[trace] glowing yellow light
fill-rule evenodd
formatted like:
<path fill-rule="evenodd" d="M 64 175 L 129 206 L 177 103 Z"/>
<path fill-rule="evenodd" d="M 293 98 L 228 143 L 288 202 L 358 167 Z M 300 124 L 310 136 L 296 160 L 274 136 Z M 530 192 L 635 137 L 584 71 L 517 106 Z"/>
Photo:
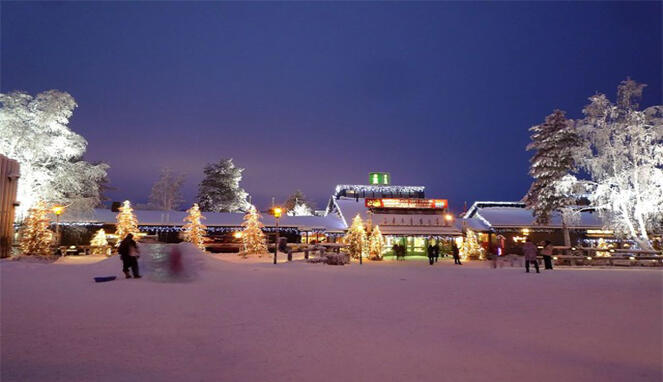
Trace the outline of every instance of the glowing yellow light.
<path fill-rule="evenodd" d="M 637 259 L 633 256 L 630 256 L 629 258 L 630 260 L 634 260 Z"/>
<path fill-rule="evenodd" d="M 571 250 L 574 251 L 577 249 L 574 247 L 572 247 Z"/>
<path fill-rule="evenodd" d="M 528 235 L 530 232 L 531 231 L 527 228 L 524 228 L 521 230 L 524 235 Z"/>
<path fill-rule="evenodd" d="M 453 219 L 453 215 L 450 214 L 446 214 L 444 217 L 444 219 L 448 221 L 452 221 Z"/>
<path fill-rule="evenodd" d="M 280 218 L 282 214 L 282 209 L 279 207 L 274 207 L 273 211 L 274 215 L 276 218 Z"/>
<path fill-rule="evenodd" d="M 592 260 L 592 258 L 593 257 L 589 256 L 588 255 L 587 260 Z"/>
<path fill-rule="evenodd" d="M 56 205 L 52 207 L 52 212 L 56 215 L 61 215 L 64 211 L 66 206 Z"/>
<path fill-rule="evenodd" d="M 236 231 L 238 232 L 234 232 L 233 236 L 238 239 L 242 237 L 242 232 L 240 231 Z"/>
<path fill-rule="evenodd" d="M 556 256 L 554 256 L 553 259 L 556 260 L 559 258 Z"/>

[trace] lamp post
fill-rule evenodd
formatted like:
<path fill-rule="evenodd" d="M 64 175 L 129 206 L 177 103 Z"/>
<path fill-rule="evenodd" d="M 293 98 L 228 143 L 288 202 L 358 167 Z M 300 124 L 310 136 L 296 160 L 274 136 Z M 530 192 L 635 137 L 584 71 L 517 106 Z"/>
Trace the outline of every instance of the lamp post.
<path fill-rule="evenodd" d="M 275 246 L 273 264 L 277 264 L 277 257 L 279 242 L 279 217 L 280 219 L 282 213 L 282 209 L 279 207 L 273 207 L 273 212 L 275 219 L 276 225 L 275 223 L 276 233 Z"/>
<path fill-rule="evenodd" d="M 55 235 L 56 239 L 56 247 L 59 246 L 60 242 L 59 222 L 60 216 L 64 211 L 66 207 L 64 206 L 59 205 L 55 205 L 52 207 L 52 211 L 56 216 L 56 231 Z"/>

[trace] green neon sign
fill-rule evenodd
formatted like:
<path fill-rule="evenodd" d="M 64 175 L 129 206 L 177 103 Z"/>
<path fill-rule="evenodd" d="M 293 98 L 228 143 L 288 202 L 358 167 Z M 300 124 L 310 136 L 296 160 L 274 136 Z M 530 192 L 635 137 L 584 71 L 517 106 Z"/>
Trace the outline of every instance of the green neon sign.
<path fill-rule="evenodd" d="M 390 174 L 385 172 L 373 172 L 369 173 L 369 183 L 372 185 L 389 185 L 390 183 Z"/>

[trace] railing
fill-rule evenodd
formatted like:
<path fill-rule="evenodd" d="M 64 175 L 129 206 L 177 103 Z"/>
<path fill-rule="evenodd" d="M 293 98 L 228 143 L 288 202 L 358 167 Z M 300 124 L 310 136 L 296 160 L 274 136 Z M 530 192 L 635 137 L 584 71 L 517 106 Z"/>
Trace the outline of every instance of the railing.
<path fill-rule="evenodd" d="M 104 246 L 76 245 L 78 246 L 61 246 L 57 247 L 57 252 L 59 252 L 60 256 L 77 255 L 89 255 L 98 250 L 98 254 L 109 256 L 113 254 L 113 249 L 114 247 L 110 245 Z"/>

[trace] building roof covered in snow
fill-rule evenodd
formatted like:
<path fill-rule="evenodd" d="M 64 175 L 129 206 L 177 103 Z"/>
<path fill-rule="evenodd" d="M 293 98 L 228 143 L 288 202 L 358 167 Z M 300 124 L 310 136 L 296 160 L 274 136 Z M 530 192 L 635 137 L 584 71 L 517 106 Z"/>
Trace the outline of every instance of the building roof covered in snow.
<path fill-rule="evenodd" d="M 283 215 L 279 220 L 279 226 L 284 227 L 294 227 L 302 231 L 313 230 L 323 230 L 335 232 L 339 232 L 345 230 L 345 226 L 343 222 L 337 215 L 319 216 L 289 216 Z M 183 211 L 134 210 L 139 225 L 170 226 L 180 226 L 184 224 L 183 220 L 188 214 Z M 229 213 L 201 212 L 205 219 L 202 220 L 203 224 L 211 227 L 216 226 L 221 226 L 236 227 L 241 226 L 244 216 L 242 213 Z M 62 217 L 61 222 L 92 223 L 115 224 L 117 213 L 107 209 L 94 209 L 92 214 L 82 219 L 64 215 Z M 275 220 L 273 216 L 266 214 L 262 214 L 262 223 L 266 226 L 275 226 Z"/>
<path fill-rule="evenodd" d="M 464 216 L 465 220 L 474 219 L 478 219 L 486 225 L 492 228 L 509 227 L 541 227 L 543 226 L 537 224 L 531 210 L 525 208 L 525 204 L 520 202 L 475 202 Z M 598 214 L 588 208 L 579 212 L 577 218 L 570 222 L 569 228 L 599 228 L 603 227 L 603 223 Z M 549 223 L 543 227 L 556 228 L 562 228 L 562 221 L 560 212 L 553 212 Z"/>

